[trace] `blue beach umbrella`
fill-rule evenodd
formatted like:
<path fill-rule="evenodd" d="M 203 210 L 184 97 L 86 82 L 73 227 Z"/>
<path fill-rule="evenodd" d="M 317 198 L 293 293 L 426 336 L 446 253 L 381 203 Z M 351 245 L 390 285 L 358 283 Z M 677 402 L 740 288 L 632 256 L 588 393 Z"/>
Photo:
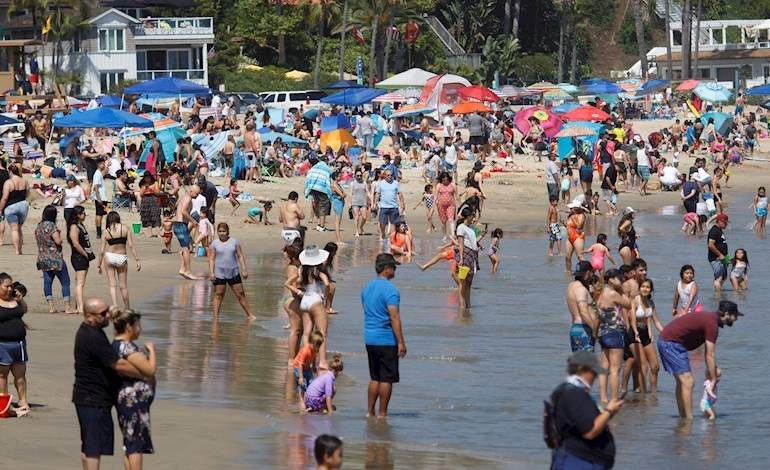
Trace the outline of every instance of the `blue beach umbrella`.
<path fill-rule="evenodd" d="M 566 102 L 559 105 L 552 108 L 551 107 L 551 111 L 557 114 L 563 114 L 573 110 L 582 106 L 578 103 L 574 102 Z"/>
<path fill-rule="evenodd" d="M 54 121 L 53 127 L 78 128 L 108 128 L 119 129 L 127 127 L 138 127 L 145 128 L 154 126 L 153 122 L 150 120 L 131 113 L 110 108 L 103 107 L 67 115 Z"/>
<path fill-rule="evenodd" d="M 669 80 L 656 79 L 654 80 L 649 80 L 643 84 L 637 91 L 636 93 L 642 95 L 651 94 L 666 89 L 670 84 Z"/>
<path fill-rule="evenodd" d="M 746 92 L 747 95 L 756 96 L 770 95 L 770 84 L 767 84 L 749 88 Z"/>
<path fill-rule="evenodd" d="M 568 83 L 557 83 L 559 84 L 555 85 L 567 93 L 573 94 L 579 92 L 579 88 L 576 86 L 572 84 Z"/>
<path fill-rule="evenodd" d="M 623 89 L 616 84 L 608 81 L 596 81 L 582 87 L 582 93 L 597 95 L 602 94 L 613 94 L 622 93 Z"/>
<path fill-rule="evenodd" d="M 729 100 L 731 96 L 730 90 L 715 82 L 707 82 L 703 83 L 700 83 L 692 92 L 704 100 L 712 102 L 724 102 Z"/>
<path fill-rule="evenodd" d="M 705 113 L 701 116 L 701 120 L 704 124 L 708 122 L 709 119 L 714 119 L 714 125 L 716 130 L 720 135 L 725 136 L 729 133 L 732 128 L 733 124 L 733 116 L 725 113 L 712 111 Z"/>

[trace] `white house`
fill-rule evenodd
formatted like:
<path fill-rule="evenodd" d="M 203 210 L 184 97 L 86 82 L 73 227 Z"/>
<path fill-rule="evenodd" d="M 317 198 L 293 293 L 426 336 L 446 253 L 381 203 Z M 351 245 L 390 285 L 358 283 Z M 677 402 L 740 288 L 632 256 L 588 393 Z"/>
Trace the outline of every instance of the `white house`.
<path fill-rule="evenodd" d="M 214 39 L 213 20 L 209 17 L 154 17 L 138 19 L 114 8 L 88 19 L 89 29 L 77 40 L 69 42 L 63 46 L 64 52 L 59 64 L 62 70 L 83 73 L 82 93 L 96 95 L 109 92 L 112 87 L 124 80 L 141 80 L 157 78 L 163 76 L 172 76 L 193 81 L 204 85 L 208 85 L 208 50 Z M 53 46 L 49 44 L 41 52 L 39 58 L 44 69 L 52 67 Z"/>

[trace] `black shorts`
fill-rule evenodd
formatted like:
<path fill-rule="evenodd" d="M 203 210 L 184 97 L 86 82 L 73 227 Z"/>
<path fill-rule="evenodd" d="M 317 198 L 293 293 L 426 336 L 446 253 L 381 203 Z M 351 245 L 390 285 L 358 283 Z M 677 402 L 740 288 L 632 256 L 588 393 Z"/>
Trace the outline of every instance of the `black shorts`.
<path fill-rule="evenodd" d="M 94 201 L 97 216 L 103 216 L 107 214 L 107 210 L 106 208 L 109 203 L 105 201 L 102 202 L 98 201 Z"/>
<path fill-rule="evenodd" d="M 98 167 L 98 163 L 95 159 L 91 158 L 83 158 L 84 165 L 86 170 L 87 178 L 88 183 L 93 181 L 93 177 Z"/>
<path fill-rule="evenodd" d="M 75 405 L 80 426 L 81 444 L 81 452 L 88 457 L 98 457 L 102 455 L 113 455 L 114 449 L 114 427 L 111 412 L 111 407 L 106 406 L 102 407 L 81 405 Z"/>
<path fill-rule="evenodd" d="M 89 268 L 89 264 L 90 264 L 89 260 L 78 253 L 77 255 L 72 255 L 70 260 L 74 271 L 87 271 Z"/>
<path fill-rule="evenodd" d="M 470 136 L 469 141 L 470 145 L 483 145 L 486 143 L 483 136 Z"/>
<path fill-rule="evenodd" d="M 370 377 L 372 381 L 388 383 L 399 383 L 399 363 L 398 350 L 397 346 L 366 345 Z"/>
<path fill-rule="evenodd" d="M 629 359 L 634 358 L 633 352 L 631 348 L 631 344 L 638 343 L 636 340 L 632 329 L 630 327 L 625 331 L 624 338 L 624 352 L 623 357 L 624 361 Z"/>
<path fill-rule="evenodd" d="M 221 278 L 215 278 L 212 284 L 216 286 L 220 285 L 224 285 L 226 284 L 232 286 L 238 284 L 242 284 L 242 280 L 240 275 L 239 274 L 234 277 L 225 279 Z"/>

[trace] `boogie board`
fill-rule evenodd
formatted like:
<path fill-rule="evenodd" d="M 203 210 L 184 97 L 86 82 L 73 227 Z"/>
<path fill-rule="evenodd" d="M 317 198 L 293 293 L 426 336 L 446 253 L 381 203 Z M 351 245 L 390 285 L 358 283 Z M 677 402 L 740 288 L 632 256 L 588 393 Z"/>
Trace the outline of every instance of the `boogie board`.
<path fill-rule="evenodd" d="M 701 117 L 701 113 L 697 110 L 691 101 L 692 100 L 687 100 L 687 102 L 686 102 L 688 107 L 695 117 L 695 118 L 699 118 Z"/>

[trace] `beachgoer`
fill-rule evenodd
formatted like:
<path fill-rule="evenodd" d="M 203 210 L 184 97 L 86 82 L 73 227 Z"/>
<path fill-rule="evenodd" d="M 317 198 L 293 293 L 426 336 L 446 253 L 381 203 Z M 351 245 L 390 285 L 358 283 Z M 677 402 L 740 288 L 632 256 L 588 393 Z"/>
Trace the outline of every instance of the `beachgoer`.
<path fill-rule="evenodd" d="M 559 180 L 560 182 L 560 166 L 556 162 L 557 155 L 553 153 L 550 153 L 545 168 L 545 180 L 547 188 L 547 192 L 549 200 L 555 197 L 558 201 L 560 189 Z"/>
<path fill-rule="evenodd" d="M 395 224 L 395 228 L 389 238 L 389 249 L 390 253 L 396 256 L 404 256 L 408 261 L 412 255 L 409 238 L 407 234 L 407 227 L 405 222 L 400 221 Z"/>
<path fill-rule="evenodd" d="M 624 264 L 631 265 L 638 256 L 637 239 L 638 238 L 633 224 L 635 213 L 634 209 L 630 207 L 626 207 L 622 212 L 621 218 L 618 223 L 617 233 L 620 240 L 619 253 Z"/>
<path fill-rule="evenodd" d="M 284 247 L 283 251 L 286 263 L 285 274 L 285 282 L 284 287 L 287 292 L 284 297 L 282 303 L 289 320 L 288 357 L 290 365 L 297 352 L 302 332 L 302 315 L 300 311 L 300 304 L 304 292 L 301 288 L 301 264 L 299 260 L 299 255 L 303 248 L 296 243 Z"/>
<path fill-rule="evenodd" d="M 716 415 L 714 407 L 717 401 L 718 387 L 718 382 L 721 377 L 721 369 L 717 368 L 716 371 L 716 379 L 712 378 L 706 370 L 706 378 L 703 385 L 704 389 L 700 404 L 700 408 L 706 418 L 713 421 L 716 417 Z"/>
<path fill-rule="evenodd" d="M 345 200 L 346 196 L 345 192 L 340 185 L 339 181 L 342 175 L 341 171 L 335 171 L 331 177 L 332 182 L 331 187 L 332 191 L 331 198 L 332 209 L 335 217 L 335 236 L 337 244 L 342 244 L 341 233 L 341 223 L 344 212 Z"/>
<path fill-rule="evenodd" d="M 336 392 L 334 385 L 337 378 L 342 372 L 344 368 L 340 353 L 334 353 L 327 370 L 321 371 L 317 377 L 309 384 L 305 393 L 304 407 L 307 412 L 321 412 L 332 415 L 336 408 L 333 404 L 333 398 Z"/>
<path fill-rule="evenodd" d="M 565 263 L 567 272 L 572 272 L 572 257 L 574 253 L 578 261 L 582 261 L 585 235 L 583 231 L 585 223 L 585 208 L 580 201 L 574 200 L 566 206 L 570 209 L 570 214 L 566 223 L 568 241 L 566 249 Z"/>
<path fill-rule="evenodd" d="M 643 353 L 643 355 L 649 370 L 650 393 L 657 393 L 657 382 L 659 370 L 659 363 L 656 350 L 652 343 L 652 332 L 653 323 L 659 332 L 663 330 L 663 326 L 659 320 L 657 314 L 652 296 L 654 289 L 653 281 L 649 279 L 644 279 L 639 286 L 639 294 L 632 301 L 632 320 L 635 316 L 635 321 L 631 321 L 631 328 L 635 341 L 641 345 L 640 357 Z M 643 379 L 640 383 L 641 391 L 645 390 L 643 385 L 645 382 Z M 642 369 L 641 374 L 642 378 L 646 377 L 646 371 Z M 627 377 L 623 382 L 627 385 Z"/>
<path fill-rule="evenodd" d="M 235 239 L 230 237 L 230 229 L 227 223 L 218 223 L 217 230 L 218 238 L 212 242 L 209 251 L 209 277 L 214 286 L 213 309 L 214 317 L 218 318 L 226 287 L 228 284 L 236 296 L 248 320 L 253 320 L 257 318 L 253 314 L 243 287 L 242 279 L 248 279 L 248 272 L 244 255 L 240 243 Z"/>
<path fill-rule="evenodd" d="M 569 284 L 566 291 L 566 303 L 571 316 L 570 343 L 572 352 L 584 350 L 594 352 L 595 334 L 598 329 L 598 321 L 591 309 L 592 298 L 589 290 L 596 276 L 591 264 L 587 261 L 579 261 L 574 274 L 574 281 Z"/>
<path fill-rule="evenodd" d="M 405 206 L 403 194 L 401 191 L 399 183 L 393 179 L 393 172 L 387 169 L 384 173 L 384 177 L 375 188 L 374 199 L 375 204 L 378 208 L 379 214 L 380 240 L 385 241 L 388 232 L 387 231 L 388 224 L 394 225 L 404 211 Z"/>
<path fill-rule="evenodd" d="M 88 232 L 85 227 L 84 223 L 86 216 L 85 210 L 83 206 L 76 206 L 73 210 L 70 220 L 67 221 L 69 226 L 67 237 L 71 247 L 71 264 L 76 274 L 76 307 L 78 312 L 83 313 L 83 304 L 85 284 L 90 262 L 96 258 L 93 253 Z"/>
<path fill-rule="evenodd" d="M 495 228 L 491 233 L 491 240 L 490 245 L 487 251 L 487 254 L 490 259 L 491 265 L 491 272 L 496 273 L 499 267 L 500 261 L 498 254 L 500 241 L 502 240 L 503 236 L 503 230 L 500 228 Z"/>
<path fill-rule="evenodd" d="M 327 286 L 326 305 L 328 314 L 335 314 L 339 313 L 333 308 L 333 302 L 336 291 L 336 286 L 334 281 L 331 276 L 331 275 L 334 270 L 334 266 L 337 252 L 339 247 L 335 242 L 327 242 L 324 246 L 324 248 L 329 254 L 322 267 L 329 280 L 329 285 Z"/>
<path fill-rule="evenodd" d="M 748 290 L 748 278 L 749 262 L 746 250 L 742 248 L 738 248 L 735 252 L 731 261 L 732 267 L 730 274 L 730 281 L 735 291 Z"/>
<path fill-rule="evenodd" d="M 612 417 L 619 411 L 623 404 L 623 400 L 614 399 L 602 407 L 601 411 L 590 395 L 592 385 L 598 376 L 603 377 L 608 372 L 606 368 L 600 366 L 595 355 L 587 351 L 577 351 L 567 360 L 567 370 L 568 376 L 565 382 L 555 389 L 551 396 L 551 400 L 559 442 L 552 455 L 551 470 L 599 470 L 612 468 L 615 460 L 615 444 L 608 425 Z"/>
<path fill-rule="evenodd" d="M 480 238 L 483 238 L 483 234 L 479 237 L 473 227 L 473 224 L 476 214 L 470 207 L 466 207 L 460 214 L 460 222 L 456 228 L 455 233 L 457 240 L 457 250 L 458 254 L 457 259 L 459 273 L 458 277 L 460 281 L 458 289 L 458 300 L 460 308 L 469 308 L 471 304 L 470 300 L 472 283 L 478 264 L 478 251 L 479 247 L 478 242 Z"/>
<path fill-rule="evenodd" d="M 229 188 L 228 200 L 233 207 L 230 216 L 233 216 L 241 204 L 238 200 L 238 197 L 241 193 L 238 188 L 237 183 L 237 178 L 231 178 Z"/>
<path fill-rule="evenodd" d="M 141 373 L 142 377 L 122 376 L 117 395 L 116 408 L 119 426 L 123 435 L 124 467 L 128 470 L 143 470 L 143 454 L 153 454 L 154 450 L 150 432 L 150 409 L 155 393 L 157 362 L 156 350 L 153 342 L 146 341 L 142 349 L 135 342 L 139 337 L 142 330 L 140 313 L 129 309 L 122 309 L 112 306 L 108 314 L 115 330 L 115 337 L 111 346 L 119 358 L 127 361 Z"/>
<path fill-rule="evenodd" d="M 677 283 L 674 293 L 672 313 L 675 318 L 689 313 L 702 311 L 703 307 L 698 294 L 699 288 L 698 284 L 694 279 L 694 268 L 690 265 L 683 265 L 680 270 L 680 279 Z"/>
<path fill-rule="evenodd" d="M 177 204 L 173 225 L 173 231 L 180 245 L 180 264 L 179 275 L 187 279 L 197 279 L 193 275 L 190 269 L 190 251 L 192 242 L 188 226 L 188 222 L 192 224 L 197 223 L 190 213 L 192 205 L 192 199 L 196 198 L 200 193 L 202 189 L 199 185 L 191 185 L 186 192 L 180 199 Z"/>
<path fill-rule="evenodd" d="M 156 178 L 149 172 L 145 172 L 139 182 L 139 189 L 140 197 L 139 210 L 142 227 L 146 236 L 153 237 L 157 236 L 156 232 L 161 225 L 160 188 Z"/>
<path fill-rule="evenodd" d="M 2 188 L 2 196 L 0 199 L 0 213 L 4 218 L 4 222 L 8 224 L 11 228 L 12 242 L 17 255 L 22 255 L 23 237 L 22 226 L 26 220 L 29 210 L 29 204 L 26 199 L 28 194 L 28 183 L 23 177 L 20 165 L 13 164 L 9 166 L 10 178 L 5 181 Z"/>
<path fill-rule="evenodd" d="M 43 272 L 43 290 L 49 309 L 49 313 L 57 313 L 53 298 L 52 284 L 54 277 L 58 279 L 61 285 L 62 295 L 65 307 L 64 313 L 77 313 L 71 308 L 70 299 L 70 279 L 67 266 L 62 255 L 62 241 L 61 233 L 56 224 L 57 208 L 51 204 L 43 208 L 42 219 L 35 229 L 35 237 L 38 248 L 37 268 Z"/>
<path fill-rule="evenodd" d="M 768 212 L 768 199 L 766 194 L 766 190 L 764 186 L 760 186 L 758 189 L 751 206 L 754 208 L 755 222 L 754 227 L 761 233 L 763 233 L 765 229 Z"/>
<path fill-rule="evenodd" d="M 716 355 L 716 345 L 719 329 L 725 326 L 732 327 L 737 320 L 738 316 L 742 316 L 734 302 L 723 300 L 719 304 L 718 312 L 702 312 L 698 314 L 686 315 L 675 319 L 668 323 L 661 333 L 657 343 L 661 363 L 666 371 L 674 375 L 676 382 L 676 398 L 680 417 L 692 419 L 692 394 L 694 383 L 687 351 L 692 351 L 705 344 L 705 362 L 709 377 L 718 382 Z"/>
<path fill-rule="evenodd" d="M 435 226 L 433 222 L 434 204 L 433 184 L 426 184 L 424 187 L 424 191 L 422 196 L 419 202 L 415 205 L 414 210 L 416 210 L 420 205 L 424 205 L 426 209 L 426 220 L 428 223 L 428 227 L 427 232 L 431 233 L 435 230 Z"/>
<path fill-rule="evenodd" d="M 305 393 L 309 384 L 313 381 L 317 368 L 317 360 L 318 352 L 325 340 L 324 336 L 321 332 L 316 330 L 310 333 L 309 342 L 302 346 L 299 351 L 290 362 L 293 372 L 295 389 L 299 392 L 299 406 L 301 410 L 305 410 Z"/>
<path fill-rule="evenodd" d="M 607 242 L 607 234 L 601 233 L 597 236 L 596 243 L 583 252 L 586 254 L 591 253 L 591 260 L 590 262 L 593 269 L 603 276 L 606 262 L 605 258 L 609 260 L 614 266 L 616 264 L 606 244 Z"/>
<path fill-rule="evenodd" d="M 724 233 L 724 229 L 728 226 L 729 220 L 728 215 L 724 213 L 719 213 L 715 219 L 715 225 L 709 230 L 707 238 L 707 247 L 708 251 L 707 258 L 712 268 L 714 275 L 714 289 L 717 294 L 721 293 L 721 288 L 728 276 L 728 265 L 731 263 L 728 255 L 728 247 Z"/>
<path fill-rule="evenodd" d="M 367 395 L 367 417 L 375 417 L 375 405 L 379 402 L 378 418 L 386 418 L 393 385 L 399 382 L 399 359 L 406 356 L 407 350 L 402 328 L 400 313 L 400 294 L 398 289 L 392 282 L 396 268 L 399 264 L 391 254 L 381 253 L 376 257 L 375 266 L 377 278 L 369 282 L 363 289 L 361 295 L 364 313 L 364 339 L 367 353 L 370 377 Z"/>
<path fill-rule="evenodd" d="M 84 469 L 99 470 L 101 455 L 114 455 L 114 426 L 111 413 L 111 409 L 117 398 L 115 393 L 119 386 L 119 376 L 142 379 L 143 375 L 132 363 L 118 355 L 111 345 L 103 329 L 109 324 L 108 313 L 110 309 L 104 301 L 96 298 L 89 298 L 83 303 L 84 321 L 80 326 L 75 336 L 74 357 L 75 380 L 73 388 L 72 401 L 75 406 L 80 427 L 81 447 L 81 461 Z"/>
<path fill-rule="evenodd" d="M 438 216 L 442 226 L 443 241 L 446 241 L 448 235 L 447 222 L 451 228 L 454 224 L 456 209 L 457 195 L 456 188 L 449 173 L 444 172 L 439 175 L 435 190 L 436 194 L 436 203 Z"/>
<path fill-rule="evenodd" d="M 112 305 L 117 305 L 117 290 L 119 285 L 123 302 L 126 308 L 130 308 L 129 299 L 129 293 L 127 284 L 128 258 L 127 254 L 130 249 L 136 263 L 137 272 L 141 270 L 141 265 L 135 248 L 131 231 L 121 223 L 120 215 L 112 210 L 107 216 L 106 225 L 106 234 L 102 241 L 101 254 L 97 265 L 99 274 L 101 274 L 103 267 L 107 272 L 109 282 Z"/>
<path fill-rule="evenodd" d="M 82 205 L 86 198 L 83 189 L 79 184 L 77 178 L 73 175 L 69 175 L 66 180 L 66 186 L 64 189 L 64 195 L 62 199 L 62 203 L 64 208 L 64 219 L 67 224 L 70 219 L 70 216 L 75 206 Z"/>
<path fill-rule="evenodd" d="M 560 223 L 559 225 L 558 203 L 558 199 L 552 198 L 549 201 L 549 206 L 547 211 L 546 224 L 546 233 L 548 237 L 548 245 L 547 254 L 548 256 L 559 255 L 561 252 L 561 241 L 562 237 Z M 556 246 L 556 251 L 554 254 L 553 247 Z"/>
<path fill-rule="evenodd" d="M 617 269 L 611 269 L 605 275 L 605 286 L 596 303 L 599 314 L 599 327 L 598 338 L 602 349 L 601 362 L 603 367 L 609 370 L 609 374 L 600 376 L 600 400 L 602 404 L 607 403 L 608 389 L 608 381 L 610 400 L 617 400 L 619 396 L 620 371 L 625 343 L 626 320 L 623 314 L 623 309 L 630 309 L 631 301 L 623 294 L 623 273 Z"/>
<path fill-rule="evenodd" d="M 370 185 L 364 178 L 362 168 L 357 168 L 355 172 L 355 178 L 350 184 L 351 206 L 353 213 L 356 228 L 355 235 L 357 237 L 361 236 L 364 232 L 364 226 L 368 218 L 369 204 L 371 197 Z"/>
<path fill-rule="evenodd" d="M 18 406 L 13 411 L 17 417 L 24 416 L 30 412 L 30 407 L 27 398 L 26 364 L 28 360 L 26 335 L 27 328 L 22 318 L 27 311 L 27 306 L 23 298 L 27 288 L 22 289 L 18 288 L 19 284 L 14 282 L 10 275 L 4 272 L 0 276 L 0 394 L 8 395 L 8 373 L 12 374 L 14 378 L 14 383 L 18 396 Z"/>
<path fill-rule="evenodd" d="M 617 195 L 618 193 L 616 185 L 617 177 L 617 171 L 614 165 L 610 164 L 604 169 L 601 187 L 604 201 L 607 205 L 607 215 L 617 215 Z"/>
<path fill-rule="evenodd" d="M 300 223 L 305 217 L 304 213 L 298 202 L 299 194 L 295 191 L 291 191 L 288 195 L 287 201 L 280 206 L 279 221 L 283 227 L 281 233 L 285 245 L 291 245 L 295 240 L 299 239 L 304 246 L 304 230 Z"/>
<path fill-rule="evenodd" d="M 640 195 L 645 196 L 650 195 L 647 191 L 647 187 L 650 177 L 650 159 L 647 154 L 647 149 L 645 148 L 645 144 L 638 134 L 633 137 L 636 148 L 637 171 L 641 182 L 639 189 Z"/>
<path fill-rule="evenodd" d="M 300 253 L 299 258 L 302 265 L 300 275 L 302 295 L 300 306 L 303 318 L 303 333 L 302 343 L 308 343 L 310 332 L 315 328 L 323 333 L 326 340 L 319 351 L 319 369 L 328 369 L 328 360 L 326 354 L 328 339 L 328 312 L 326 306 L 326 299 L 330 282 L 329 278 L 322 265 L 329 256 L 329 252 L 314 245 L 309 245 Z"/>
<path fill-rule="evenodd" d="M 99 157 L 97 160 L 97 169 L 93 175 L 92 186 L 92 196 L 94 200 L 95 210 L 95 223 L 97 239 L 100 239 L 102 234 L 102 217 L 107 214 L 107 208 L 109 205 L 109 201 L 107 201 L 107 194 L 104 176 L 107 171 L 107 163 L 105 157 Z"/>
<path fill-rule="evenodd" d="M 317 470 L 335 470 L 342 467 L 343 451 L 343 443 L 338 437 L 326 434 L 322 434 L 316 438 L 314 445 L 314 453 L 317 465 Z"/>
<path fill-rule="evenodd" d="M 592 190 L 591 185 L 592 187 L 593 174 L 594 168 L 592 163 L 588 156 L 584 154 L 581 154 L 580 157 L 581 164 L 579 170 L 579 174 L 581 186 L 582 190 L 584 194 L 591 194 Z"/>

